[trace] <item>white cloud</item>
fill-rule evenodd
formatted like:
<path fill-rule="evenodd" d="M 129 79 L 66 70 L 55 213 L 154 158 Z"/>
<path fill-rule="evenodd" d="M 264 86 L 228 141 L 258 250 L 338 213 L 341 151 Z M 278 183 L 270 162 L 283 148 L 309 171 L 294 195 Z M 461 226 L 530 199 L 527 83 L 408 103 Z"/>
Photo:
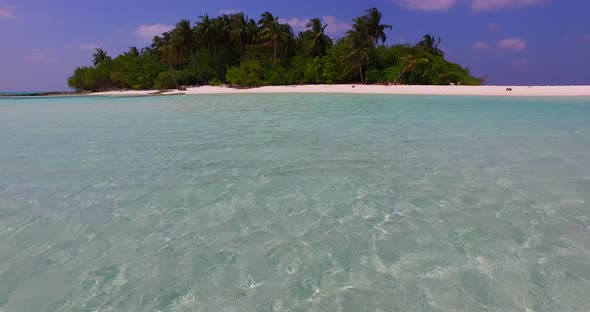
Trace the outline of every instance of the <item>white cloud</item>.
<path fill-rule="evenodd" d="M 526 7 L 536 5 L 550 0 L 391 0 L 395 3 L 407 9 L 413 10 L 432 11 L 447 11 L 455 7 L 461 3 L 465 3 L 469 5 L 473 11 L 477 12 L 498 10 L 521 7 Z"/>
<path fill-rule="evenodd" d="M 476 12 L 487 11 L 492 11 L 506 9 L 510 8 L 525 7 L 536 5 L 546 1 L 544 0 L 470 0 L 471 4 L 472 10 Z"/>
<path fill-rule="evenodd" d="M 339 34 L 348 30 L 352 27 L 349 23 L 338 21 L 336 17 L 332 16 L 323 16 L 322 19 L 323 24 L 327 24 L 326 30 L 325 30 L 327 34 Z"/>
<path fill-rule="evenodd" d="M 56 55 L 56 51 L 52 49 L 33 48 L 35 49 L 33 49 L 29 51 L 28 60 L 33 64 L 52 64 L 56 62 L 57 60 Z"/>
<path fill-rule="evenodd" d="M 241 11 L 234 9 L 223 9 L 219 11 L 219 14 L 224 15 L 229 15 L 238 13 Z"/>
<path fill-rule="evenodd" d="M 497 42 L 497 44 L 498 48 L 509 51 L 520 52 L 526 50 L 527 46 L 527 43 L 523 40 L 519 38 L 507 38 Z"/>
<path fill-rule="evenodd" d="M 135 31 L 135 34 L 139 39 L 150 42 L 155 36 L 159 36 L 163 33 L 168 31 L 174 28 L 174 25 L 154 24 L 149 25 L 141 25 L 137 27 Z"/>
<path fill-rule="evenodd" d="M 18 20 L 19 18 L 16 12 L 17 7 L 13 5 L 4 4 L 0 4 L 0 20 Z"/>
<path fill-rule="evenodd" d="M 325 32 L 330 35 L 335 35 L 340 34 L 350 29 L 350 24 L 340 21 L 334 16 L 322 16 L 321 18 L 322 24 L 327 25 Z M 288 19 L 279 18 L 279 22 L 288 24 L 292 27 L 294 31 L 306 31 L 306 25 L 310 22 L 310 18 L 304 18 L 292 17 Z"/>
<path fill-rule="evenodd" d="M 394 2 L 403 7 L 407 9 L 413 10 L 430 11 L 447 11 L 454 7 L 454 6 L 458 4 L 459 0 L 394 0 Z"/>
<path fill-rule="evenodd" d="M 481 41 L 477 41 L 472 44 L 472 48 L 475 50 L 483 51 L 484 50 L 488 50 L 490 47 L 491 46 L 487 43 L 489 42 Z"/>
<path fill-rule="evenodd" d="M 284 24 L 288 24 L 292 27 L 294 31 L 304 31 L 306 28 L 306 24 L 311 20 L 308 18 L 301 18 L 293 17 L 289 19 L 287 19 L 279 18 L 279 22 Z"/>

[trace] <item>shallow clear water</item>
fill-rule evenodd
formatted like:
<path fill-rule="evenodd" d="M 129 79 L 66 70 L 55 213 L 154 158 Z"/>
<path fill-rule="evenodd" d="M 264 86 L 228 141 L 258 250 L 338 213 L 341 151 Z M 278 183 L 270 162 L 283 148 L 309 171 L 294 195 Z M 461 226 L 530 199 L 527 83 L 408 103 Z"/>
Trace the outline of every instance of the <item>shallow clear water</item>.
<path fill-rule="evenodd" d="M 218 95 L 177 97 L 0 99 L 0 312 L 11 311 L 590 311 L 590 98 L 507 98 L 329 95 Z"/>

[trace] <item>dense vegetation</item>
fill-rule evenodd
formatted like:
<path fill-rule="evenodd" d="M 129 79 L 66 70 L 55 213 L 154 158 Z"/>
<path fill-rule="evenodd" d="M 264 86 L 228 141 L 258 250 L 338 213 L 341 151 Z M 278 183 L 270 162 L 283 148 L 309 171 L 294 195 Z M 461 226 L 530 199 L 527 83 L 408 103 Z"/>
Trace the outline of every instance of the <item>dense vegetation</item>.
<path fill-rule="evenodd" d="M 468 69 L 445 60 L 443 51 L 439 48 L 440 40 L 431 35 L 425 35 L 421 41 L 414 45 L 402 44 L 387 46 L 385 30 L 393 26 L 381 24 L 381 13 L 375 8 L 371 8 L 363 15 L 353 20 L 352 29 L 335 42 L 325 34 L 326 26 L 318 19 L 311 19 L 306 30 L 295 35 L 290 25 L 280 23 L 277 17 L 268 12 L 263 13 L 257 22 L 242 13 L 224 15 L 214 18 L 204 15 L 194 26 L 187 20 L 180 20 L 174 29 L 154 38 L 151 46 L 139 50 L 135 46 L 112 60 L 103 49 L 97 49 L 93 56 L 93 67 L 78 67 L 68 81 L 69 86 L 78 90 L 92 91 L 111 89 L 168 89 L 184 85 L 215 85 L 227 83 L 234 86 L 246 86 L 361 82 L 368 83 L 447 85 L 451 83 L 469 85 L 480 84 L 480 80 L 471 76 Z"/>

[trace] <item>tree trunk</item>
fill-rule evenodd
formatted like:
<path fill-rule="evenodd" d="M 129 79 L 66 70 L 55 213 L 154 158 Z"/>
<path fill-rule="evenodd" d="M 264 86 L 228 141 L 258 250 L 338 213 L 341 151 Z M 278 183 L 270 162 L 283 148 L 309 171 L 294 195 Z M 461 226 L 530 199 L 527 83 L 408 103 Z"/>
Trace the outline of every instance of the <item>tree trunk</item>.
<path fill-rule="evenodd" d="M 274 44 L 273 62 L 276 63 L 277 50 L 278 42 L 275 41 Z"/>
<path fill-rule="evenodd" d="M 212 49 L 209 44 L 208 47 L 208 59 L 207 61 L 210 67 L 211 61 L 212 51 L 211 51 Z M 205 85 L 208 85 L 208 71 L 205 71 Z"/>
<path fill-rule="evenodd" d="M 194 56 L 193 50 L 191 49 L 189 49 L 190 53 L 190 58 L 192 63 L 193 62 L 195 73 L 196 79 L 195 84 L 198 84 L 198 78 L 197 74 L 198 72 L 198 68 L 196 60 Z"/>
<path fill-rule="evenodd" d="M 393 83 L 397 84 L 397 82 L 403 75 L 409 71 L 411 67 L 413 70 L 413 66 L 409 67 L 411 66 L 406 66 L 402 71 L 397 77 Z"/>
<path fill-rule="evenodd" d="M 397 84 L 399 79 L 406 73 L 407 69 L 407 66 L 398 76 L 394 81 L 394 84 Z"/>
<path fill-rule="evenodd" d="M 362 64 L 359 64 L 359 69 L 361 84 L 364 84 L 363 67 Z"/>
<path fill-rule="evenodd" d="M 172 65 L 170 61 L 168 61 L 168 64 L 171 72 L 172 72 L 174 79 L 176 89 L 178 89 L 178 84 L 175 71 L 173 69 Z"/>

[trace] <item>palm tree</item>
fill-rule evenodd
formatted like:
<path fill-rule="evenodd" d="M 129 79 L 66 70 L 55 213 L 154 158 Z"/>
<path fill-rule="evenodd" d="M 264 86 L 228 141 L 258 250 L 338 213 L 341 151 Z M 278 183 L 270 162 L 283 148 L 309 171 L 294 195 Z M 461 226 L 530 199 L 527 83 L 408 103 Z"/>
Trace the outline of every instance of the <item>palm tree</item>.
<path fill-rule="evenodd" d="M 278 45 L 280 41 L 282 31 L 278 23 L 272 23 L 263 27 L 261 31 L 261 40 L 265 41 L 273 47 L 273 61 L 276 61 Z"/>
<path fill-rule="evenodd" d="M 381 24 L 382 15 L 377 8 L 372 8 L 367 10 L 365 14 L 362 18 L 367 26 L 369 35 L 373 40 L 376 45 L 380 40 L 383 45 L 387 39 L 385 32 L 386 29 L 392 29 L 392 25 L 387 25 Z"/>
<path fill-rule="evenodd" d="M 155 36 L 152 41 L 150 48 L 153 51 L 158 51 L 158 49 L 162 46 L 164 42 L 163 38 L 159 36 Z"/>
<path fill-rule="evenodd" d="M 259 28 L 255 20 L 251 19 L 249 19 L 247 25 L 246 30 L 246 44 L 253 44 L 258 43 L 259 39 Z"/>
<path fill-rule="evenodd" d="M 248 20 L 247 16 L 243 13 L 239 13 L 231 15 L 231 26 L 230 37 L 233 42 L 237 43 L 240 51 L 243 51 L 244 41 L 245 38 L 248 34 Z"/>
<path fill-rule="evenodd" d="M 260 39 L 264 41 L 269 45 L 273 47 L 273 62 L 276 62 L 278 45 L 282 43 L 287 43 L 292 36 L 292 31 L 290 26 L 286 24 L 280 24 L 277 17 L 272 16 L 272 13 L 266 12 L 261 15 L 261 19 L 259 20 L 259 24 L 261 27 Z"/>
<path fill-rule="evenodd" d="M 429 62 L 429 60 L 425 58 L 421 58 L 416 56 L 416 55 L 411 54 L 405 56 L 401 58 L 402 63 L 405 63 L 404 69 L 402 71 L 395 80 L 393 84 L 397 84 L 400 79 L 406 74 L 410 73 L 416 70 L 421 65 Z"/>
<path fill-rule="evenodd" d="M 124 54 L 129 55 L 136 56 L 140 56 L 140 52 L 137 47 L 133 46 L 131 47 L 129 47 L 128 51 Z"/>
<path fill-rule="evenodd" d="M 175 71 L 172 66 L 178 63 L 181 59 L 182 54 L 181 53 L 181 46 L 173 42 L 169 42 L 160 47 L 159 52 L 160 50 L 162 60 L 168 64 L 170 71 L 173 75 L 176 87 L 178 88 L 178 84 Z"/>
<path fill-rule="evenodd" d="M 155 51 L 152 47 L 145 47 L 140 50 L 140 55 L 143 56 L 149 55 L 150 56 L 154 55 Z"/>
<path fill-rule="evenodd" d="M 280 24 L 280 28 L 282 32 L 281 41 L 281 43 L 284 47 L 284 55 L 293 50 L 289 50 L 294 47 L 295 42 L 295 38 L 292 27 L 289 24 L 285 23 L 284 24 Z"/>
<path fill-rule="evenodd" d="M 258 22 L 258 25 L 262 27 L 274 23 L 278 23 L 278 17 L 274 17 L 270 12 L 267 11 L 262 14 L 261 13 L 261 17 Z"/>
<path fill-rule="evenodd" d="M 190 21 L 186 19 L 182 19 L 182 20 L 178 22 L 172 32 L 177 36 L 180 37 L 180 41 L 182 45 L 182 49 L 187 51 L 192 55 L 194 43 L 193 32 Z"/>
<path fill-rule="evenodd" d="M 199 41 L 208 49 L 209 53 L 211 53 L 213 49 L 217 42 L 218 30 L 214 22 L 210 19 L 207 14 L 200 17 L 201 21 L 196 23 L 195 31 Z"/>
<path fill-rule="evenodd" d="M 309 51 L 312 56 L 321 56 L 326 54 L 328 47 L 332 45 L 331 39 L 325 34 L 325 30 L 328 25 L 322 25 L 320 18 L 314 18 L 309 21 L 306 25 L 307 30 L 310 34 L 313 39 L 310 45 Z"/>
<path fill-rule="evenodd" d="M 98 66 L 108 60 L 110 60 L 110 57 L 108 56 L 106 51 L 105 51 L 101 48 L 97 48 L 96 47 L 95 52 L 93 55 L 93 64 L 95 67 Z"/>
<path fill-rule="evenodd" d="M 216 42 L 220 43 L 221 45 L 226 46 L 231 45 L 231 18 L 228 14 L 223 14 L 213 20 L 213 24 L 216 29 L 217 39 L 216 37 Z"/>
<path fill-rule="evenodd" d="M 207 53 L 209 57 L 208 60 L 210 60 L 212 52 L 214 45 L 217 40 L 216 38 L 217 34 L 215 26 L 212 21 L 207 14 L 200 16 L 200 21 L 196 23 L 194 30 L 195 40 L 201 45 L 206 48 Z M 205 73 L 204 82 L 207 83 L 208 81 L 208 73 Z"/>
<path fill-rule="evenodd" d="M 420 49 L 428 53 L 438 56 L 444 56 L 444 53 L 439 47 L 442 40 L 439 36 L 439 38 L 435 38 L 433 35 L 428 34 L 423 36 L 423 38 L 416 46 Z"/>
<path fill-rule="evenodd" d="M 364 84 L 364 76 L 363 71 L 364 67 L 369 61 L 371 53 L 374 48 L 372 38 L 368 34 L 368 28 L 363 19 L 360 18 L 355 20 L 352 30 L 349 30 L 346 34 L 346 39 L 350 52 L 346 56 L 346 60 L 355 64 L 359 69 L 360 82 Z"/>

